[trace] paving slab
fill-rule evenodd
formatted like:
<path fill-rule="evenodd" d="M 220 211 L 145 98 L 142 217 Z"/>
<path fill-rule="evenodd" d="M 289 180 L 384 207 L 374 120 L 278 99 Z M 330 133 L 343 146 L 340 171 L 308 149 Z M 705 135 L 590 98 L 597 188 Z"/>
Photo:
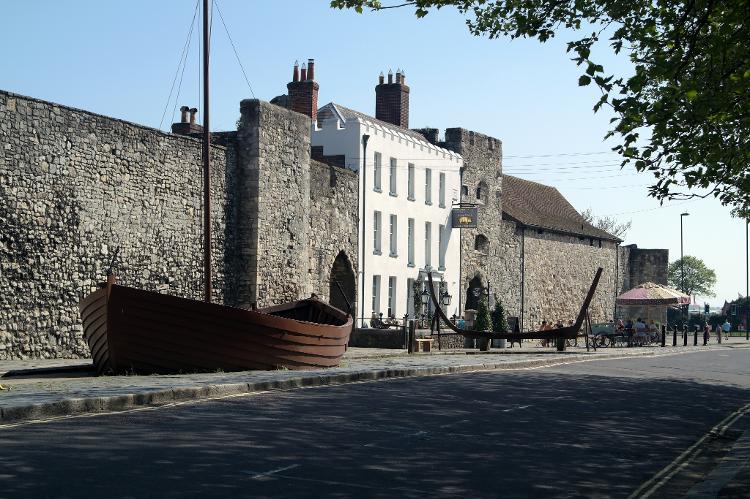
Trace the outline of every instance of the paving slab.
<path fill-rule="evenodd" d="M 508 369 L 531 368 L 578 361 L 691 353 L 717 349 L 750 347 L 750 343 L 733 339 L 721 345 L 677 347 L 605 348 L 589 352 L 583 347 L 574 347 L 563 353 L 535 346 L 484 352 L 457 350 L 408 355 L 404 350 L 352 348 L 347 351 L 339 367 L 305 371 L 276 370 L 166 375 L 95 376 L 89 359 L 61 359 L 0 362 L 0 423 L 14 422 L 102 411 L 122 410 L 144 406 L 262 391 L 338 384 L 398 377 L 444 374 L 490 369 Z"/>

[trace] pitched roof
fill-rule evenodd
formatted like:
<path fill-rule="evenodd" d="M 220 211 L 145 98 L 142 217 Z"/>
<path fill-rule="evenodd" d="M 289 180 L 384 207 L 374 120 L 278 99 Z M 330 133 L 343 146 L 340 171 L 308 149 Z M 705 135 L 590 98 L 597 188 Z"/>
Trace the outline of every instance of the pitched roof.
<path fill-rule="evenodd" d="M 357 119 L 365 120 L 387 128 L 395 132 L 401 133 L 426 143 L 429 143 L 422 134 L 378 119 L 355 110 L 346 107 L 336 103 L 331 102 L 318 109 L 318 119 L 327 119 L 338 113 L 344 120 Z"/>
<path fill-rule="evenodd" d="M 502 209 L 504 218 L 509 218 L 524 225 L 578 235 L 616 241 L 621 241 L 617 237 L 588 223 L 563 196 L 556 188 L 535 182 L 526 180 L 508 175 L 503 175 L 502 184 Z"/>

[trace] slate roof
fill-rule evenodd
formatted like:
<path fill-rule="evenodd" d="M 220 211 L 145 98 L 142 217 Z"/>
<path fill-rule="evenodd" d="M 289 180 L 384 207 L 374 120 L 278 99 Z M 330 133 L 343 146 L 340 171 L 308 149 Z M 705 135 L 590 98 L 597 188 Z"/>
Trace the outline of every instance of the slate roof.
<path fill-rule="evenodd" d="M 573 234 L 581 236 L 598 238 L 615 241 L 621 241 L 619 238 L 586 222 L 583 218 L 556 188 L 535 182 L 503 174 L 502 187 L 502 205 L 503 217 L 527 226 Z"/>
<path fill-rule="evenodd" d="M 327 119 L 333 114 L 332 105 L 336 108 L 345 120 L 352 119 L 358 119 L 366 120 L 387 128 L 396 132 L 402 133 L 415 139 L 423 142 L 428 143 L 425 137 L 420 133 L 386 122 L 352 109 L 346 107 L 332 102 L 325 105 L 318 110 L 318 119 Z"/>

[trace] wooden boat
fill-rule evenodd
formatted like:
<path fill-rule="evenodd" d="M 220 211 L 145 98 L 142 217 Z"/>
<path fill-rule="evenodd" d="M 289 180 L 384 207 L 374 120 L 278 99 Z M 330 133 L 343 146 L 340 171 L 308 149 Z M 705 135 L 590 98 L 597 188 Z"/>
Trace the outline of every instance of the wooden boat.
<path fill-rule="evenodd" d="M 177 297 L 114 284 L 114 279 L 108 279 L 107 284 L 82 300 L 80 306 L 85 336 L 99 373 L 159 373 L 225 371 L 286 368 L 295 370 L 337 366 L 346 349 L 353 323 L 352 316 L 315 298 L 297 301 L 273 307 L 252 311 Z"/>
<path fill-rule="evenodd" d="M 433 284 L 432 274 L 428 272 L 428 286 L 433 304 L 436 312 L 442 321 L 456 334 L 469 338 L 502 339 L 510 340 L 533 339 L 554 339 L 559 338 L 572 339 L 576 338 L 582 326 L 602 274 L 603 268 L 599 267 L 595 275 L 589 290 L 584 299 L 580 310 L 576 320 L 573 325 L 541 331 L 536 331 L 520 333 L 514 333 L 510 332 L 506 333 L 460 329 L 454 323 L 450 321 L 441 308 L 439 301 L 436 296 Z"/>

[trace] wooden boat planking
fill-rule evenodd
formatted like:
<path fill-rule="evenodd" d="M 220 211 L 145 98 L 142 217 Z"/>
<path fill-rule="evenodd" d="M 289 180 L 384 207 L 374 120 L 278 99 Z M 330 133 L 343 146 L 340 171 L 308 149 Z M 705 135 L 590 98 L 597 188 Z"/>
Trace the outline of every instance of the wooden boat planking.
<path fill-rule="evenodd" d="M 100 373 L 156 373 L 287 368 L 292 369 L 308 369 L 337 366 L 346 348 L 353 322 L 349 315 L 317 299 L 302 300 L 260 310 L 252 311 L 145 291 L 108 282 L 106 286 L 86 297 L 80 304 L 85 336 L 91 350 L 95 365 Z"/>
<path fill-rule="evenodd" d="M 531 339 L 553 339 L 557 338 L 574 339 L 576 338 L 580 330 L 604 269 L 599 267 L 596 273 L 589 290 L 584 300 L 576 320 L 573 325 L 548 330 L 522 333 L 504 333 L 461 329 L 449 320 L 441 308 L 435 294 L 433 283 L 432 274 L 428 272 L 428 285 L 432 301 L 435 307 L 436 312 L 439 316 L 448 326 L 452 330 L 457 334 L 469 338 L 505 339 L 508 340 Z"/>

